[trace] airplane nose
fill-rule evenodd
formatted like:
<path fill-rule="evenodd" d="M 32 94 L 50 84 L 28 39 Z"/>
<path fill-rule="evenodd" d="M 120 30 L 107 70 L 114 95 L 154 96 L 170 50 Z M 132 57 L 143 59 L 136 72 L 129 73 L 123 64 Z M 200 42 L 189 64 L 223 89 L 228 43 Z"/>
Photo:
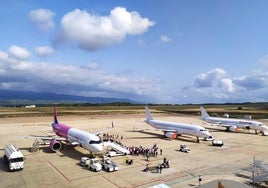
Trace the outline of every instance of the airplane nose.
<path fill-rule="evenodd" d="M 103 148 L 104 147 L 100 144 L 96 145 L 95 148 L 96 152 L 101 152 Z"/>
<path fill-rule="evenodd" d="M 268 127 L 267 126 L 263 126 L 263 129 L 264 131 L 268 131 Z"/>

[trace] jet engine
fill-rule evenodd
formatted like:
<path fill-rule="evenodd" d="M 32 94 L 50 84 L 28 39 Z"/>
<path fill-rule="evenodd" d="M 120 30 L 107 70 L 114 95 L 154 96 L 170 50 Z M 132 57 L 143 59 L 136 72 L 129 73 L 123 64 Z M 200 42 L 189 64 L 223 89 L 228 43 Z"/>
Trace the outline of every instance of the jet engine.
<path fill-rule="evenodd" d="M 50 145 L 51 146 L 49 146 L 52 151 L 59 151 L 61 148 L 62 144 L 58 141 L 54 139 L 52 141 L 51 139 Z"/>
<path fill-rule="evenodd" d="M 173 132 L 167 132 L 163 135 L 166 137 L 176 139 L 177 138 L 177 134 Z"/>
<path fill-rule="evenodd" d="M 228 128 L 230 129 L 229 130 L 232 132 L 238 132 L 238 128 L 236 126 L 232 126 Z"/>

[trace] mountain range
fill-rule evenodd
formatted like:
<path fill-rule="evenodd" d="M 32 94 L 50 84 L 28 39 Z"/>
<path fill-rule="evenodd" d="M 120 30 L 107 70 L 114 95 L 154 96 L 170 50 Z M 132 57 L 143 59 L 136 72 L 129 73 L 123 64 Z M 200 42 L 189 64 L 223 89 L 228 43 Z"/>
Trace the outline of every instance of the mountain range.
<path fill-rule="evenodd" d="M 60 103 L 113 103 L 117 102 L 128 103 L 139 103 L 129 99 L 117 98 L 92 97 L 88 97 L 71 95 L 63 94 L 59 94 L 44 92 L 21 91 L 20 91 L 0 89 L 0 104 L 2 105 L 23 104 L 39 104 Z"/>

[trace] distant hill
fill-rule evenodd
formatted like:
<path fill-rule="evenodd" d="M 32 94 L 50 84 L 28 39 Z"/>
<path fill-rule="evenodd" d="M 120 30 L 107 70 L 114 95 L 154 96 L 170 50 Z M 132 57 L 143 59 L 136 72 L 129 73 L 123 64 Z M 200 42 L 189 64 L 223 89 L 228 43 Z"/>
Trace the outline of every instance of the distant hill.
<path fill-rule="evenodd" d="M 71 95 L 63 94 L 59 94 L 44 92 L 19 91 L 10 90 L 6 90 L 0 89 L 0 104 L 2 105 L 23 104 L 38 104 L 59 103 L 113 103 L 117 102 L 132 103 L 138 103 L 134 101 L 133 101 L 129 99 L 115 98 L 93 97 L 87 97 Z"/>

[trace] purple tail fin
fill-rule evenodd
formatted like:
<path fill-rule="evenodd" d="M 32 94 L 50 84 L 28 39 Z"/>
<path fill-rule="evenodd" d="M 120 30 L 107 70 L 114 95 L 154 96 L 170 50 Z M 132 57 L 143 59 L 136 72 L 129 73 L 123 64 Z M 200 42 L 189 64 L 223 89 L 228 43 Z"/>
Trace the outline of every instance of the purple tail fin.
<path fill-rule="evenodd" d="M 54 123 L 58 124 L 57 115 L 56 107 L 54 107 Z"/>

